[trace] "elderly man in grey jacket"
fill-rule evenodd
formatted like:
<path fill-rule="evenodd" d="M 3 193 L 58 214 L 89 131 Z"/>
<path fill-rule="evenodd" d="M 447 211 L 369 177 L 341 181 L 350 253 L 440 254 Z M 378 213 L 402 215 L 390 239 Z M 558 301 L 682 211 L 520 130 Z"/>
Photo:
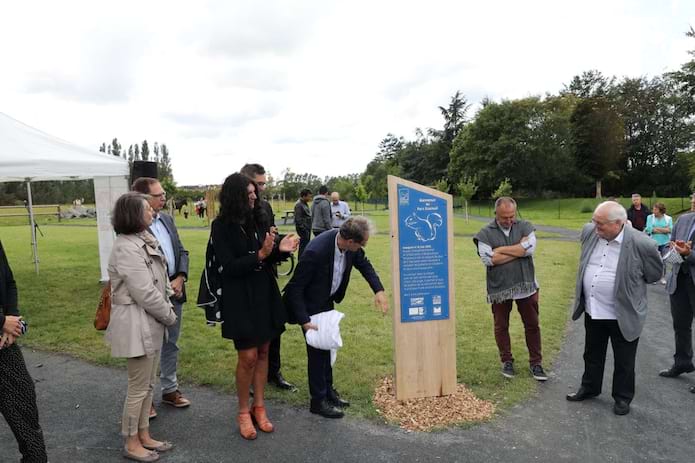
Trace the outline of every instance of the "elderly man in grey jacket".
<path fill-rule="evenodd" d="M 598 205 L 593 214 L 592 222 L 584 227 L 581 234 L 581 253 L 576 285 L 574 309 L 572 317 L 576 321 L 584 312 L 585 336 L 584 362 L 585 366 L 580 389 L 566 396 L 568 401 L 579 401 L 598 396 L 601 392 L 607 345 L 610 338 L 614 354 L 614 368 L 612 394 L 615 401 L 613 412 L 618 415 L 625 415 L 629 412 L 635 389 L 635 361 L 638 342 L 647 314 L 646 284 L 658 281 L 662 276 L 663 264 L 655 242 L 627 223 L 627 213 L 621 205 L 613 201 L 607 201 Z"/>

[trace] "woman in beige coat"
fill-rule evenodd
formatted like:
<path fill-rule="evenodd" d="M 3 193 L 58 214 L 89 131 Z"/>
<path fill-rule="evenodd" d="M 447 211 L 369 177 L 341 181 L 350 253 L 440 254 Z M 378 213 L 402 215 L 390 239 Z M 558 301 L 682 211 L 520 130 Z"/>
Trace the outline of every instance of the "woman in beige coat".
<path fill-rule="evenodd" d="M 149 414 L 161 348 L 166 331 L 165 326 L 170 326 L 177 320 L 168 297 L 172 292 L 167 274 L 165 258 L 159 249 L 158 241 L 148 231 L 153 213 L 145 195 L 138 193 L 126 193 L 117 200 L 112 215 L 112 223 L 117 235 L 109 260 L 108 271 L 112 287 L 112 301 L 111 316 L 105 339 L 111 344 L 112 357 L 127 357 L 128 388 L 122 416 L 122 433 L 126 440 L 123 455 L 128 459 L 147 462 L 159 460 L 159 453 L 172 449 L 172 443 L 154 440 L 149 433 Z"/>

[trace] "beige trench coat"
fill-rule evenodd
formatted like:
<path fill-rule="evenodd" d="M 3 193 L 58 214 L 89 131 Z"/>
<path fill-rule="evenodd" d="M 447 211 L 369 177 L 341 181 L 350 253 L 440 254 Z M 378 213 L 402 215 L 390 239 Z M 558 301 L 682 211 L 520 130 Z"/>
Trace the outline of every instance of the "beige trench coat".
<path fill-rule="evenodd" d="M 110 319 L 105 338 L 111 346 L 112 356 L 130 358 L 153 354 L 161 349 L 167 326 L 174 324 L 176 319 L 169 297 L 172 293 L 164 258 L 160 252 L 146 245 L 145 241 L 137 235 L 119 235 L 115 240 L 107 268 L 112 286 L 112 305 Z"/>

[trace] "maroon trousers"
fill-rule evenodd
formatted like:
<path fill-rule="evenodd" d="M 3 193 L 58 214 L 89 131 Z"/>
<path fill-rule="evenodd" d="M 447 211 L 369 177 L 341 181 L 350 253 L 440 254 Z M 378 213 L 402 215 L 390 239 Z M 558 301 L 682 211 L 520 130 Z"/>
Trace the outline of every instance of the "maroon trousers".
<path fill-rule="evenodd" d="M 526 343 L 529 353 L 529 362 L 531 366 L 538 365 L 542 363 L 541 346 L 541 336 L 539 322 L 539 293 L 537 290 L 534 294 L 526 298 L 516 300 L 517 307 L 524 325 Z M 494 333 L 500 356 L 502 362 L 513 361 L 511 350 L 511 343 L 509 333 L 509 320 L 512 307 L 512 300 L 507 300 L 500 303 L 492 304 L 492 309 L 494 320 Z"/>

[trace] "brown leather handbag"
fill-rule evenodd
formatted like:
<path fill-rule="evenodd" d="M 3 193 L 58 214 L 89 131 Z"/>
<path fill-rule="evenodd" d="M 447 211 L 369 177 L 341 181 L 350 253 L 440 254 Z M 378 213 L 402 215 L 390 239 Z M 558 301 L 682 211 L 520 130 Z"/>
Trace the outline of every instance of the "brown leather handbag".
<path fill-rule="evenodd" d="M 99 303 L 96 312 L 94 322 L 94 327 L 98 330 L 105 330 L 108 326 L 110 320 L 111 302 L 111 282 L 109 281 L 102 289 Z"/>

